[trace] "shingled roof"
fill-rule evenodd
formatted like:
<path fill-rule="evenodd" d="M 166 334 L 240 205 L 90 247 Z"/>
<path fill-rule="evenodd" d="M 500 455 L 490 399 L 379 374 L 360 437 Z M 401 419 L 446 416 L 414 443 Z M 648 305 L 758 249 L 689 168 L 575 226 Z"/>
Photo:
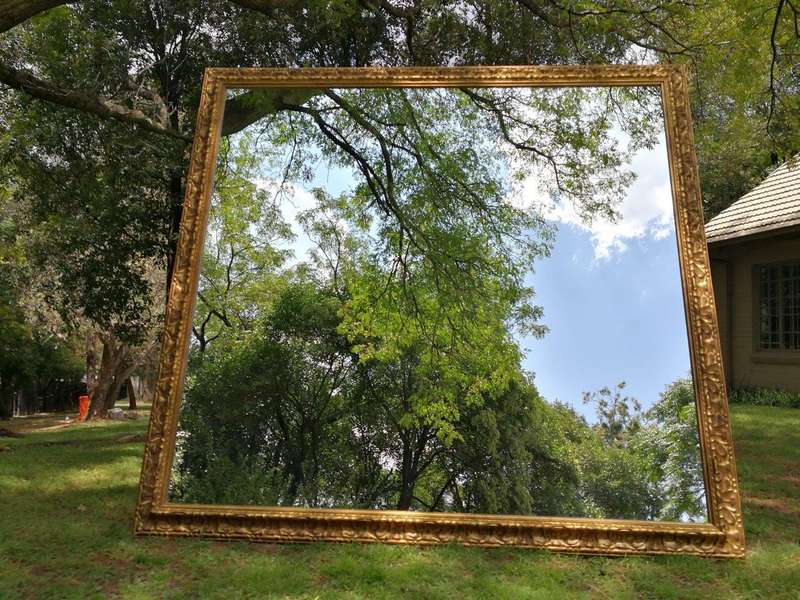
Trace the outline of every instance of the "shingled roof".
<path fill-rule="evenodd" d="M 756 187 L 706 223 L 706 235 L 708 243 L 716 243 L 795 227 L 800 228 L 800 160 L 796 159 L 782 164 L 769 175 Z"/>

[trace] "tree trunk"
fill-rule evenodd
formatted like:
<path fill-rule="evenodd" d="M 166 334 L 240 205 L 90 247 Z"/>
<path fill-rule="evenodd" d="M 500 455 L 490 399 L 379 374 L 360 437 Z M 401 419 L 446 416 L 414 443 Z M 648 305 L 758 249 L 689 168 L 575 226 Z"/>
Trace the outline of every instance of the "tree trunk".
<path fill-rule="evenodd" d="M 145 387 L 146 399 L 151 405 L 154 401 L 157 380 L 156 382 L 157 373 L 155 371 L 151 374 L 149 374 L 145 380 Z"/>
<path fill-rule="evenodd" d="M 155 391 L 156 377 L 156 369 L 145 368 L 143 373 L 139 376 L 139 383 L 136 387 L 138 388 L 137 393 L 137 401 L 144 404 L 152 404 Z"/>
<path fill-rule="evenodd" d="M 125 367 L 125 362 L 128 355 L 129 348 L 127 344 L 118 342 L 110 335 L 100 336 L 102 344 L 102 354 L 99 371 L 93 379 L 88 383 L 90 400 L 90 406 L 87 419 L 98 418 L 103 418 L 114 405 L 125 378 L 120 376 Z"/>
<path fill-rule="evenodd" d="M 132 382 L 130 376 L 126 380 L 126 385 L 129 404 L 129 410 L 137 410 L 137 405 L 136 396 L 134 386 Z"/>
<path fill-rule="evenodd" d="M 112 385 L 110 389 L 110 393 L 106 400 L 107 404 L 107 410 L 113 409 L 120 395 L 121 390 L 127 378 L 120 377 L 118 372 L 116 371 L 112 380 Z"/>
<path fill-rule="evenodd" d="M 89 393 L 90 401 L 89 411 L 87 415 L 87 421 L 96 418 L 105 418 L 109 409 L 108 400 L 112 383 L 109 379 L 102 379 L 95 384 Z"/>
<path fill-rule="evenodd" d="M 11 381 L 7 378 L 2 378 L 0 381 L 0 420 L 10 420 L 13 415 L 13 393 L 14 391 L 11 385 Z"/>
<path fill-rule="evenodd" d="M 412 451 L 410 436 L 403 436 L 403 442 L 402 461 L 401 472 L 400 493 L 397 506 L 397 510 L 409 510 L 413 497 L 414 484 L 413 461 L 413 449 Z"/>
<path fill-rule="evenodd" d="M 167 267 L 165 292 L 166 290 L 166 301 L 168 302 L 177 251 L 177 245 L 183 209 L 183 189 L 182 174 L 175 173 L 170 177 L 169 192 L 172 203 L 172 217 L 169 228 L 168 235 Z"/>

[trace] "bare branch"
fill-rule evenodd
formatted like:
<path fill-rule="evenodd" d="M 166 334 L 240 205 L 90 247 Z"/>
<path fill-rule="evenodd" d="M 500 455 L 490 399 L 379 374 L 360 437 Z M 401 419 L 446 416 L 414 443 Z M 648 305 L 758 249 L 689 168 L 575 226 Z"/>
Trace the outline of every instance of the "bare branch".
<path fill-rule="evenodd" d="M 34 97 L 101 117 L 137 125 L 149 131 L 166 135 L 187 142 L 191 141 L 191 136 L 182 133 L 149 117 L 140 109 L 127 107 L 112 100 L 78 91 L 61 88 L 56 84 L 40 79 L 28 70 L 14 68 L 0 63 L 0 82 Z"/>
<path fill-rule="evenodd" d="M 564 6 L 555 0 L 517 0 L 518 3 L 529 11 L 535 16 L 551 27 L 568 31 L 573 39 L 573 45 L 577 43 L 574 31 L 575 23 L 587 18 L 595 19 L 612 17 L 618 15 L 626 17 L 622 24 L 606 27 L 605 31 L 616 36 L 633 45 L 669 56 L 688 54 L 702 47 L 703 44 L 697 44 L 690 47 L 681 42 L 661 24 L 653 20 L 650 15 L 665 7 L 664 3 L 652 7 L 635 10 L 631 9 L 613 8 L 602 10 L 575 10 L 568 5 Z M 636 27 L 636 20 L 663 34 L 676 46 L 668 47 L 658 45 L 647 39 L 646 35 L 639 33 Z M 544 5 L 548 6 L 553 10 L 548 10 Z"/>
<path fill-rule="evenodd" d="M 359 4 L 372 11 L 381 10 L 395 17 L 405 19 L 413 19 L 420 13 L 421 5 L 417 3 L 409 7 L 401 7 L 394 4 L 388 0 L 359 0 Z"/>
<path fill-rule="evenodd" d="M 528 152 L 532 153 L 547 161 L 553 169 L 556 181 L 557 188 L 562 192 L 566 191 L 561 182 L 559 172 L 559 166 L 554 156 L 543 151 L 529 144 L 524 143 L 514 139 L 513 138 L 507 124 L 506 116 L 500 108 L 489 98 L 483 96 L 473 90 L 466 88 L 460 88 L 475 104 L 488 110 L 494 114 L 504 140 L 516 148 Z"/>
<path fill-rule="evenodd" d="M 777 7 L 770 38 L 771 54 L 771 58 L 769 80 L 770 103 L 766 126 L 768 131 L 774 114 L 777 100 L 777 92 L 775 86 L 775 69 L 778 59 L 779 52 L 777 42 L 777 34 L 782 10 L 785 4 L 785 0 L 779 0 Z"/>
<path fill-rule="evenodd" d="M 259 12 L 271 17 L 275 10 L 294 8 L 300 4 L 299 0 L 230 0 L 232 3 L 247 9 L 253 10 Z"/>
<path fill-rule="evenodd" d="M 363 128 L 373 136 L 379 144 L 384 165 L 387 183 L 386 186 L 386 198 L 389 203 L 395 206 L 394 179 L 391 154 L 389 150 L 387 140 L 379 130 L 375 127 L 353 106 L 332 90 L 327 90 L 326 95 L 333 100 L 347 112 L 355 122 Z"/>

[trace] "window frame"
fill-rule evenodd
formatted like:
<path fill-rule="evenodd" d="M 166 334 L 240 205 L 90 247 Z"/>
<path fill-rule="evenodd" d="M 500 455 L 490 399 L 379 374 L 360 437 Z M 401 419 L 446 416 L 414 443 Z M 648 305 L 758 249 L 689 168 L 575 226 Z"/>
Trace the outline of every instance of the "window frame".
<path fill-rule="evenodd" d="M 781 271 L 785 267 L 797 267 L 800 271 L 800 257 L 787 260 L 775 261 L 753 265 L 753 312 L 754 316 L 753 329 L 753 345 L 756 353 L 763 353 L 771 355 L 780 354 L 787 354 L 793 356 L 800 356 L 800 343 L 795 347 L 786 347 L 785 340 L 786 331 L 784 327 L 786 316 L 784 310 L 786 296 L 783 292 L 783 283 L 786 278 Z M 775 282 L 776 290 L 777 331 L 770 331 L 765 335 L 776 336 L 777 346 L 764 346 L 762 339 L 765 333 L 762 327 L 762 306 L 764 299 L 764 293 L 762 279 L 763 269 L 778 269 L 778 276 Z M 789 334 L 800 335 L 800 327 L 798 330 L 789 332 Z M 795 309 L 800 311 L 800 303 Z M 800 295 L 797 300 L 800 302 Z"/>

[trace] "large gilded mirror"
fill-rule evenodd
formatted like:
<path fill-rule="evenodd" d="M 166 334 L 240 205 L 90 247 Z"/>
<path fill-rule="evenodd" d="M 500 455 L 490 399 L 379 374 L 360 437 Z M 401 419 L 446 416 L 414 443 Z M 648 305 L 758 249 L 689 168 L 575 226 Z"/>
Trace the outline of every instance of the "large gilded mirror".
<path fill-rule="evenodd" d="M 428 69 L 207 70 L 188 182 L 177 264 L 170 294 L 158 390 L 145 454 L 136 532 L 287 541 L 336 540 L 531 546 L 581 552 L 686 552 L 717 556 L 742 556 L 744 543 L 683 69 L 652 67 L 519 67 Z"/>

